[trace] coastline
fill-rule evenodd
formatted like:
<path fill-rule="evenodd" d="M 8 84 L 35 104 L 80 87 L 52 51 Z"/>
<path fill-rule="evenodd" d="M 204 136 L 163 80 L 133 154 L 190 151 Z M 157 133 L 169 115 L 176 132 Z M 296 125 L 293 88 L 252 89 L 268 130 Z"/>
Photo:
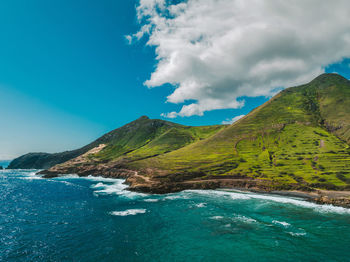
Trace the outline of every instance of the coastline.
<path fill-rule="evenodd" d="M 79 176 L 84 177 L 89 175 L 96 176 L 101 176 L 107 178 L 114 178 L 125 179 L 125 184 L 128 185 L 127 190 L 136 192 L 154 194 L 163 194 L 179 192 L 181 191 L 194 189 L 205 190 L 211 189 L 212 190 L 237 190 L 241 191 L 282 196 L 303 198 L 304 200 L 320 204 L 339 206 L 341 207 L 350 208 L 350 191 L 341 191 L 314 189 L 307 191 L 298 189 L 284 190 L 277 190 L 273 189 L 272 185 L 258 179 L 236 178 L 196 179 L 180 181 L 172 180 L 171 177 L 158 177 L 142 175 L 137 171 L 125 169 L 113 170 L 114 171 L 102 172 L 107 171 L 105 168 L 87 172 L 69 172 L 69 174 L 75 173 Z M 50 178 L 62 175 L 56 172 L 48 172 L 48 170 L 44 170 L 37 173 L 38 174 L 42 174 L 44 178 Z"/>
<path fill-rule="evenodd" d="M 320 190 L 310 191 L 310 192 L 295 190 L 278 190 L 268 191 L 256 189 L 236 188 L 219 188 L 222 190 L 232 191 L 236 190 L 244 192 L 249 192 L 270 195 L 276 195 L 280 196 L 293 197 L 302 198 L 303 200 L 323 205 L 330 205 L 342 207 L 346 208 L 350 208 L 350 191 L 340 191 Z"/>

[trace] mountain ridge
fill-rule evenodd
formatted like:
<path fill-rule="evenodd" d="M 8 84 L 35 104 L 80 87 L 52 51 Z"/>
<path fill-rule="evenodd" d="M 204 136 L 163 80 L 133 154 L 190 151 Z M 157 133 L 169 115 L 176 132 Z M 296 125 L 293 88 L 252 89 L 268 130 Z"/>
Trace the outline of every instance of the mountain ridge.
<path fill-rule="evenodd" d="M 13 160 L 8 167 L 8 169 L 47 169 L 53 166 L 70 160 L 86 153 L 101 144 L 110 144 L 105 150 L 102 158 L 108 158 L 108 151 L 111 151 L 112 157 L 120 156 L 145 146 L 145 143 L 151 142 L 152 138 L 156 138 L 159 131 L 163 136 L 173 136 L 172 139 L 178 138 L 177 143 L 185 144 L 204 137 L 211 132 L 225 127 L 219 125 L 196 127 L 187 126 L 163 120 L 155 119 L 151 119 L 146 116 L 142 116 L 137 119 L 123 126 L 108 132 L 91 143 L 78 149 L 59 153 L 45 153 L 41 152 L 35 153 L 29 153 L 21 156 Z M 177 145 L 169 145 L 167 150 L 173 150 L 171 149 Z M 158 147 L 158 151 L 162 152 L 162 148 Z M 158 140 L 162 138 L 158 136 Z M 152 141 L 154 145 L 156 141 Z"/>
<path fill-rule="evenodd" d="M 165 193 L 194 188 L 214 188 L 227 187 L 255 189 L 268 191 L 275 190 L 301 190 L 305 191 L 326 190 L 350 190 L 350 81 L 336 74 L 323 74 L 306 84 L 285 89 L 238 121 L 229 126 L 199 127 L 188 127 L 162 120 L 155 125 L 167 123 L 165 127 L 156 128 L 152 135 L 139 131 L 144 129 L 135 128 L 135 137 L 141 136 L 140 143 L 133 144 L 134 137 L 129 134 L 128 138 L 115 137 L 115 142 L 105 146 L 99 150 L 74 161 L 67 161 L 42 172 L 47 178 L 69 173 L 75 173 L 82 176 L 97 175 L 126 178 L 130 190 L 155 193 Z M 135 121 L 146 123 L 154 121 L 144 116 Z M 134 121 L 127 125 L 135 125 Z"/>

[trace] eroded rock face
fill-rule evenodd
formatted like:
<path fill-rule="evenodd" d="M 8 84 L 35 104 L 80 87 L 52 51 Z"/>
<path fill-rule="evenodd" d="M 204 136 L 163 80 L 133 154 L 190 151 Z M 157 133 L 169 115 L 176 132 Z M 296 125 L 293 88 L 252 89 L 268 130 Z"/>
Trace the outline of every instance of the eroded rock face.
<path fill-rule="evenodd" d="M 348 197 L 333 197 L 325 196 L 321 196 L 315 200 L 316 203 L 321 204 L 327 204 L 336 206 L 340 206 L 348 208 L 350 207 L 350 198 Z"/>

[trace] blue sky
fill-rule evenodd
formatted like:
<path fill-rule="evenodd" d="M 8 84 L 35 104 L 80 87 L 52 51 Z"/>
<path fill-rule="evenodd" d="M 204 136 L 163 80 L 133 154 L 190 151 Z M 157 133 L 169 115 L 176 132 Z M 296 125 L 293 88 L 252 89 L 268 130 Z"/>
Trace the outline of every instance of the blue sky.
<path fill-rule="evenodd" d="M 194 97 L 177 104 L 166 99 L 183 83 L 177 79 L 170 83 L 166 83 L 159 87 L 148 88 L 143 83 L 150 79 L 151 73 L 158 71 L 155 48 L 162 45 L 146 45 L 149 35 L 129 44 L 124 36 L 136 33 L 142 27 L 136 17 L 136 7 L 140 5 L 138 1 L 130 0 L 116 1 L 112 0 L 94 1 L 63 0 L 57 1 L 31 0 L 0 1 L 0 110 L 1 114 L 0 137 L 0 159 L 9 159 L 28 152 L 36 151 L 54 152 L 76 148 L 89 142 L 106 132 L 129 122 L 144 114 L 152 118 L 160 118 L 162 113 L 179 112 L 183 106 L 201 100 Z M 191 125 L 203 125 L 218 124 L 225 120 L 245 114 L 268 99 L 268 95 L 264 96 L 254 95 L 255 98 L 241 97 L 237 100 L 246 100 L 243 108 L 209 109 L 184 117 L 180 115 L 170 121 Z M 327 66 L 326 71 L 336 71 L 350 78 L 350 60 L 341 60 L 342 62 Z"/>

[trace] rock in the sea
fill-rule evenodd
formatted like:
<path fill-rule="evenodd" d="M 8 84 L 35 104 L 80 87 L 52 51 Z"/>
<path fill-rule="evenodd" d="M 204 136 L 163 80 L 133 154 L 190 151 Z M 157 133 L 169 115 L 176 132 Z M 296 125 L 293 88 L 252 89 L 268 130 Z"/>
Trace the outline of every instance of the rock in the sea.
<path fill-rule="evenodd" d="M 0 166 L 0 170 L 4 169 L 2 168 L 4 167 Z"/>

